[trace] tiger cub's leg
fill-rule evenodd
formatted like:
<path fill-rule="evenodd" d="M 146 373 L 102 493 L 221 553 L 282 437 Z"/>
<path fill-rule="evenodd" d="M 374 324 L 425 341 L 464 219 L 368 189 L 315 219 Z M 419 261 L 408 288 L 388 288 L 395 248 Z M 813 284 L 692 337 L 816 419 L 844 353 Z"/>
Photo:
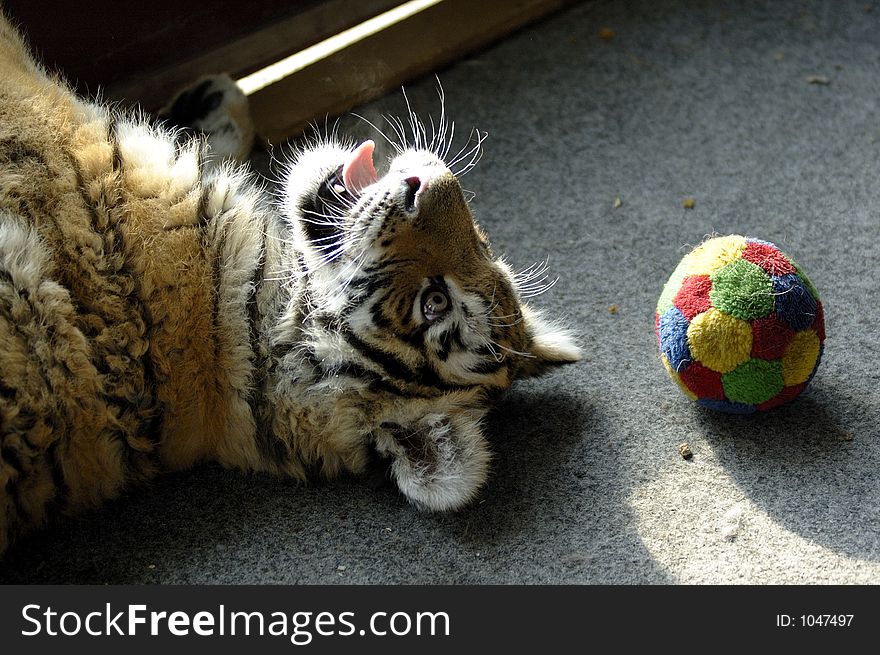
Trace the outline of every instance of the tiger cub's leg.
<path fill-rule="evenodd" d="M 52 260 L 33 228 L 15 216 L 0 209 L 0 554 L 16 535 L 44 523 L 51 506 L 87 505 L 114 494 L 122 484 L 119 444 L 100 442 L 99 436 L 114 419 L 100 413 L 99 375 L 90 360 L 88 340 L 75 325 L 75 310 L 68 291 L 52 279 Z"/>
<path fill-rule="evenodd" d="M 221 74 L 204 77 L 179 92 L 159 113 L 159 118 L 170 126 L 203 133 L 207 138 L 210 159 L 216 161 L 227 159 L 243 162 L 248 159 L 254 144 L 255 134 L 247 97 L 228 75 Z"/>

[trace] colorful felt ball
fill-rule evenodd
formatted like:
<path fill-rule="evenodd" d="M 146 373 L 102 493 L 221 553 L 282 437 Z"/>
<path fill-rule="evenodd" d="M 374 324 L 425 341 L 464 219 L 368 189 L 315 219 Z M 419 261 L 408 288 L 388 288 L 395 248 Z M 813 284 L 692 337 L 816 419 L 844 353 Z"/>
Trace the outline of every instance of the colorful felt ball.
<path fill-rule="evenodd" d="M 667 372 L 689 398 L 708 408 L 735 413 L 747 413 L 771 409 L 792 400 L 802 392 L 812 378 L 820 362 L 825 336 L 823 308 L 816 290 L 796 263 L 772 243 L 736 235 L 707 239 L 683 258 L 664 286 L 656 308 L 656 330 L 661 358 Z"/>

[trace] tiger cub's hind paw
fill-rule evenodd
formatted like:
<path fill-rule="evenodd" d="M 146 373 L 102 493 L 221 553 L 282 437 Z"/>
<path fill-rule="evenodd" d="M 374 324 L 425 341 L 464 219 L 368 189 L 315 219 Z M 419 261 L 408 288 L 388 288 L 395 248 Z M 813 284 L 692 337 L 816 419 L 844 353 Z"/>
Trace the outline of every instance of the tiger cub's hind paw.
<path fill-rule="evenodd" d="M 248 157 L 254 144 L 255 134 L 247 97 L 230 77 L 224 73 L 204 77 L 178 92 L 170 102 L 159 111 L 159 118 L 170 126 L 198 132 L 206 135 L 212 160 L 231 159 L 244 162 Z"/>

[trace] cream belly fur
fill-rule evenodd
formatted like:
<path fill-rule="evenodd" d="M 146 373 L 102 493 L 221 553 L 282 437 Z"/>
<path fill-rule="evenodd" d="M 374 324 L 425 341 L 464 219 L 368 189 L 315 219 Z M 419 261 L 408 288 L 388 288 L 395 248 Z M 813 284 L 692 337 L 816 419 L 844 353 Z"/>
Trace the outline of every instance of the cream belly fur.
<path fill-rule="evenodd" d="M 187 140 L 140 117 L 120 115 L 77 97 L 33 62 L 14 30 L 0 18 L 0 553 L 19 534 L 43 523 L 51 513 L 92 506 L 157 473 L 211 460 L 241 470 L 263 470 L 299 477 L 363 471 L 373 450 L 388 459 L 396 485 L 418 507 L 442 510 L 468 503 L 485 481 L 491 456 L 479 425 L 492 399 L 518 378 L 539 374 L 581 356 L 567 333 L 544 320 L 523 301 L 535 282 L 494 258 L 438 148 L 421 142 L 417 130 L 381 179 L 373 170 L 370 142 L 356 149 L 333 142 L 317 143 L 291 163 L 279 208 L 235 162 L 221 162 L 211 148 L 212 134 Z M 240 115 L 241 103 L 216 109 Z"/>

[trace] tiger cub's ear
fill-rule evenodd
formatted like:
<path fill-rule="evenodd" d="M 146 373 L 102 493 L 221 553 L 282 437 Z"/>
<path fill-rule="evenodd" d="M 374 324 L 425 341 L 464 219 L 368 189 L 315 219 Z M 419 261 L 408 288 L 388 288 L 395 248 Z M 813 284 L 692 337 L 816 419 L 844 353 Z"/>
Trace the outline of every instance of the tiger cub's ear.
<path fill-rule="evenodd" d="M 391 473 L 400 491 L 413 503 L 423 509 L 444 511 L 457 509 L 472 500 L 487 478 L 490 454 L 479 424 L 483 412 L 462 411 L 429 413 L 416 419 L 401 419 L 383 422 L 375 435 L 377 451 L 382 455 L 392 457 Z"/>
<path fill-rule="evenodd" d="M 558 366 L 579 361 L 582 357 L 582 352 L 570 332 L 566 329 L 552 324 L 544 319 L 539 313 L 524 304 L 522 311 L 525 325 L 529 336 L 529 343 L 527 347 L 528 356 L 521 357 L 516 372 L 516 377 L 523 378 L 539 376 L 549 372 Z"/>

